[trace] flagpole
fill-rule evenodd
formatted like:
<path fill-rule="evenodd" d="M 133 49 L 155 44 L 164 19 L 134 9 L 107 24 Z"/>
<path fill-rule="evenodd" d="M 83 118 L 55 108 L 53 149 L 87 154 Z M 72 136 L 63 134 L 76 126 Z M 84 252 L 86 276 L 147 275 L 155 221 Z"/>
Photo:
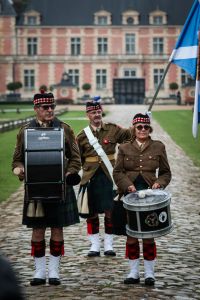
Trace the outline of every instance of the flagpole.
<path fill-rule="evenodd" d="M 171 62 L 172 61 L 169 61 L 167 66 L 161 79 L 159 84 L 153 97 L 152 100 L 151 104 L 149 106 L 148 111 L 151 111 L 152 108 L 157 96 L 160 89 L 162 85 L 166 75 L 169 69 Z"/>

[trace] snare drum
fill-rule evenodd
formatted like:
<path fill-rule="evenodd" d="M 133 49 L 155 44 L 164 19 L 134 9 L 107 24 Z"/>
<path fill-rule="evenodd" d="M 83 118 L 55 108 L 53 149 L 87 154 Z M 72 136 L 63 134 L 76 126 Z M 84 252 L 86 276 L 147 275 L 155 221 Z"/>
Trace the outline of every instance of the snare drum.
<path fill-rule="evenodd" d="M 65 199 L 65 185 L 64 162 L 64 130 L 61 128 L 27 128 L 24 133 L 25 157 L 25 192 L 27 201 L 34 200 L 39 200 L 48 202 L 59 201 L 57 200 L 64 201 Z"/>
<path fill-rule="evenodd" d="M 123 202 L 124 207 L 127 212 L 127 220 L 126 231 L 127 235 L 137 238 L 154 238 L 159 237 L 165 235 L 169 233 L 173 230 L 173 226 L 171 222 L 170 205 L 171 199 L 171 195 L 167 191 L 159 190 L 147 190 L 143 190 L 143 194 L 144 198 L 139 198 L 139 192 L 129 194 L 124 197 Z"/>

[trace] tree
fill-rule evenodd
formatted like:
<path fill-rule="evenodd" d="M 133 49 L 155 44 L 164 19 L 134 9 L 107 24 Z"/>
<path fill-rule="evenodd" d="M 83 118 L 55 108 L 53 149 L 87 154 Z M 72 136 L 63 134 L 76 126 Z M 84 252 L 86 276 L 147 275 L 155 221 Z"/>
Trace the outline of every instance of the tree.
<path fill-rule="evenodd" d="M 174 91 L 178 89 L 179 87 L 177 83 L 175 82 L 171 82 L 169 85 L 170 90 Z"/>
<path fill-rule="evenodd" d="M 91 89 L 91 84 L 89 83 L 85 83 L 82 85 L 82 89 L 85 91 L 87 91 Z"/>
<path fill-rule="evenodd" d="M 14 94 L 15 92 L 15 91 L 21 88 L 23 87 L 21 86 L 23 86 L 21 82 L 17 81 L 18 82 L 11 82 L 7 84 L 7 88 L 8 90 L 13 92 Z"/>
<path fill-rule="evenodd" d="M 47 92 L 47 88 L 48 89 L 46 85 L 44 84 L 42 84 L 39 89 L 40 91 L 43 90 L 46 92 Z"/>

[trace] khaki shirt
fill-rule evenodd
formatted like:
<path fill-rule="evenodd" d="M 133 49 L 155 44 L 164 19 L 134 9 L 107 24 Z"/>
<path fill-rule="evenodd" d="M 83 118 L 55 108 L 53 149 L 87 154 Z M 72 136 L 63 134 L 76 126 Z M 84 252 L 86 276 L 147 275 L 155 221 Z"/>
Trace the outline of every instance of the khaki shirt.
<path fill-rule="evenodd" d="M 98 157 L 97 153 L 94 149 L 90 144 L 86 135 L 83 130 L 77 135 L 77 140 L 80 152 L 82 163 L 83 174 L 81 184 L 87 183 L 94 174 L 100 165 L 106 175 L 111 179 L 108 171 L 105 165 L 102 161 L 100 157 Z M 96 131 L 90 126 L 91 129 L 94 135 L 98 140 L 99 144 L 100 144 L 107 155 L 114 155 L 116 151 L 116 145 L 124 142 L 125 141 L 130 139 L 130 129 L 124 129 L 115 124 L 111 123 L 103 123 L 100 131 Z M 90 157 L 97 158 L 97 162 L 88 162 L 86 158 L 92 158 Z M 114 156 L 110 161 L 113 166 L 115 162 Z"/>
<path fill-rule="evenodd" d="M 150 137 L 149 140 L 145 143 L 143 148 L 141 150 L 138 144 L 135 140 L 119 146 L 119 150 L 115 166 L 113 171 L 113 175 L 115 182 L 119 189 L 119 192 L 126 193 L 129 186 L 131 186 L 138 175 L 141 175 L 151 188 L 155 182 L 160 184 L 164 188 L 168 185 L 171 179 L 171 173 L 164 144 L 160 141 L 152 140 Z"/>
<path fill-rule="evenodd" d="M 80 171 L 81 167 L 81 163 L 79 150 L 76 142 L 74 133 L 70 126 L 67 124 L 63 122 L 61 122 L 61 126 L 64 130 L 65 142 L 65 172 L 76 173 Z M 12 166 L 12 170 L 13 169 L 17 167 L 24 167 L 24 130 L 29 127 L 29 123 L 28 123 L 22 127 L 21 128 L 17 136 L 17 140 L 13 156 Z"/>

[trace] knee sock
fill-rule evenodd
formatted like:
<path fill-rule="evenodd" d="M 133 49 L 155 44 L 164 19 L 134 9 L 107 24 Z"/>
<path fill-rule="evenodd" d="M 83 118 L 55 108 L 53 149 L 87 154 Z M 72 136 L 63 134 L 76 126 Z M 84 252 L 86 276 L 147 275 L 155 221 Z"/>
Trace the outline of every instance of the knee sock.
<path fill-rule="evenodd" d="M 43 240 L 38 242 L 32 241 L 31 242 L 31 256 L 37 257 L 41 257 L 45 256 L 45 250 L 46 246 L 45 244 L 45 240 Z"/>
<path fill-rule="evenodd" d="M 94 218 L 91 218 L 87 219 L 87 233 L 90 234 L 94 234 L 99 233 L 99 220 L 98 216 Z"/>
<path fill-rule="evenodd" d="M 155 241 L 151 243 L 144 243 L 144 240 L 143 242 L 143 256 L 145 260 L 154 260 L 156 257 L 156 245 Z"/>
<path fill-rule="evenodd" d="M 113 234 L 113 228 L 112 219 L 107 217 L 104 218 L 105 233 L 109 234 Z"/>
<path fill-rule="evenodd" d="M 55 241 L 51 239 L 50 240 L 50 254 L 57 257 L 58 256 L 63 256 L 64 254 L 64 240 L 62 241 Z"/>
<path fill-rule="evenodd" d="M 126 252 L 125 257 L 131 260 L 138 259 L 140 255 L 139 241 L 137 241 L 137 242 L 133 244 L 128 244 L 126 241 Z"/>

